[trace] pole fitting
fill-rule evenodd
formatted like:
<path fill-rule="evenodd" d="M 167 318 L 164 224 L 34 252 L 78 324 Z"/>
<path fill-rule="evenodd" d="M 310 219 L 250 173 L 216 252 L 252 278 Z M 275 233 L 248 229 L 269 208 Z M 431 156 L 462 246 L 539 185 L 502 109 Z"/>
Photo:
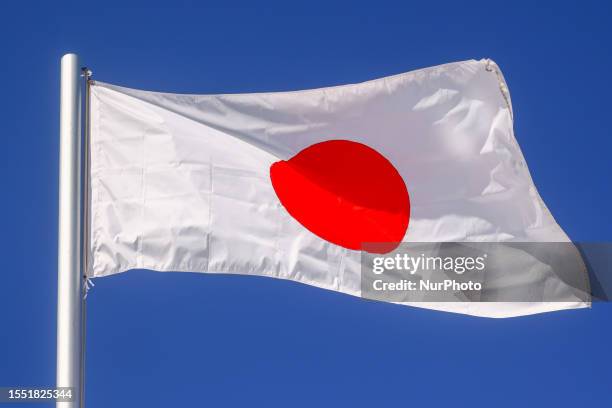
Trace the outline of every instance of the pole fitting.
<path fill-rule="evenodd" d="M 88 80 L 90 80 L 93 74 L 91 70 L 87 67 L 82 67 L 81 70 L 81 77 L 85 78 Z"/>

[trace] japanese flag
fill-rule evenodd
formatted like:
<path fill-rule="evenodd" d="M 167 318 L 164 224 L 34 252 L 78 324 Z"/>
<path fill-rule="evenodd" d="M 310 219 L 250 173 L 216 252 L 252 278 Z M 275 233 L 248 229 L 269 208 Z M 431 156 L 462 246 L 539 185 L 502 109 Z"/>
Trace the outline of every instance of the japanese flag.
<path fill-rule="evenodd" d="M 491 60 L 471 60 L 429 68 L 357 84 L 291 92 L 222 95 L 187 95 L 136 90 L 100 82 L 91 85 L 88 237 L 89 263 L 86 270 L 89 277 L 101 277 L 137 268 L 156 270 L 259 275 L 285 279 L 360 296 L 360 258 L 366 242 L 433 242 L 569 241 L 539 196 L 515 138 L 510 97 L 500 70 Z M 411 305 L 488 317 L 503 317 L 588 306 L 588 302 L 574 298 L 561 302 L 476 302 L 416 303 Z M 509 264 L 507 273 L 514 286 L 535 284 Z M 561 282 L 548 282 L 545 289 L 568 299 Z"/>

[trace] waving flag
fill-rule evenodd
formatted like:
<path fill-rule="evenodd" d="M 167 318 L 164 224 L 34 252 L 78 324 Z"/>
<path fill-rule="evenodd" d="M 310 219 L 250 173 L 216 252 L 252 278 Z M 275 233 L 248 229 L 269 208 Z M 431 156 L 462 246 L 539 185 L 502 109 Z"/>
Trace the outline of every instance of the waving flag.
<path fill-rule="evenodd" d="M 400 242 L 569 242 L 539 196 L 513 133 L 510 96 L 498 67 L 490 60 L 470 60 L 425 69 L 357 84 L 293 92 L 222 95 L 186 95 L 136 90 L 100 82 L 92 83 L 90 117 L 89 277 L 100 277 L 138 268 L 156 270 L 261 275 L 295 281 L 360 296 L 361 256 L 367 243 L 383 243 L 368 251 L 383 254 L 396 249 Z M 406 303 L 417 306 L 482 316 L 501 317 L 588 306 L 588 302 L 573 296 L 562 280 L 547 279 L 536 283 L 510 262 L 503 272 L 515 288 L 535 284 L 548 295 L 537 302 Z"/>

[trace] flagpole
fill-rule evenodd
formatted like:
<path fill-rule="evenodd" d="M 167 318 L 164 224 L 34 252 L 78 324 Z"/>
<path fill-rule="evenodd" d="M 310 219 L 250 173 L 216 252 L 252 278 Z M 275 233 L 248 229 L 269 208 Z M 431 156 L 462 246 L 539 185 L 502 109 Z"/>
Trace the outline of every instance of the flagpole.
<path fill-rule="evenodd" d="M 57 343 L 56 387 L 72 387 L 72 402 L 57 402 L 57 408 L 81 408 L 82 380 L 81 374 L 82 364 L 82 314 L 81 227 L 81 85 L 79 61 L 77 54 L 65 54 L 61 60 L 60 137 L 59 215 L 58 257 Z"/>

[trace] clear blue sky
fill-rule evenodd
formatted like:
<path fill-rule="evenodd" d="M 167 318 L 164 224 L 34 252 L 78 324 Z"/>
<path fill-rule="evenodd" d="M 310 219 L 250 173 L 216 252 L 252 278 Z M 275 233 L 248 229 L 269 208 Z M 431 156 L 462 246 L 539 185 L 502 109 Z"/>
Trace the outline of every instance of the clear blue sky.
<path fill-rule="evenodd" d="M 0 40 L 2 89 L 0 132 L 4 146 L 1 164 L 2 264 L 0 283 L 0 385 L 53 385 L 55 377 L 55 336 L 58 158 L 59 60 L 64 52 L 78 52 L 97 79 L 138 88 L 193 93 L 223 93 L 290 90 L 355 82 L 456 60 L 491 57 L 501 65 L 511 90 L 515 113 L 515 131 L 540 192 L 560 224 L 574 240 L 612 240 L 611 192 L 612 150 L 611 116 L 612 26 L 611 5 L 586 1 L 535 6 L 537 2 L 497 1 L 343 2 L 200 2 L 108 1 L 94 2 L 4 2 L 0 7 Z M 606 406 L 612 402 L 612 306 L 599 303 L 591 310 L 568 311 L 506 320 L 488 320 L 366 301 L 290 282 L 262 278 L 137 271 L 97 280 L 89 299 L 86 396 L 87 407 L 106 407 L 398 406 L 547 407 Z"/>

